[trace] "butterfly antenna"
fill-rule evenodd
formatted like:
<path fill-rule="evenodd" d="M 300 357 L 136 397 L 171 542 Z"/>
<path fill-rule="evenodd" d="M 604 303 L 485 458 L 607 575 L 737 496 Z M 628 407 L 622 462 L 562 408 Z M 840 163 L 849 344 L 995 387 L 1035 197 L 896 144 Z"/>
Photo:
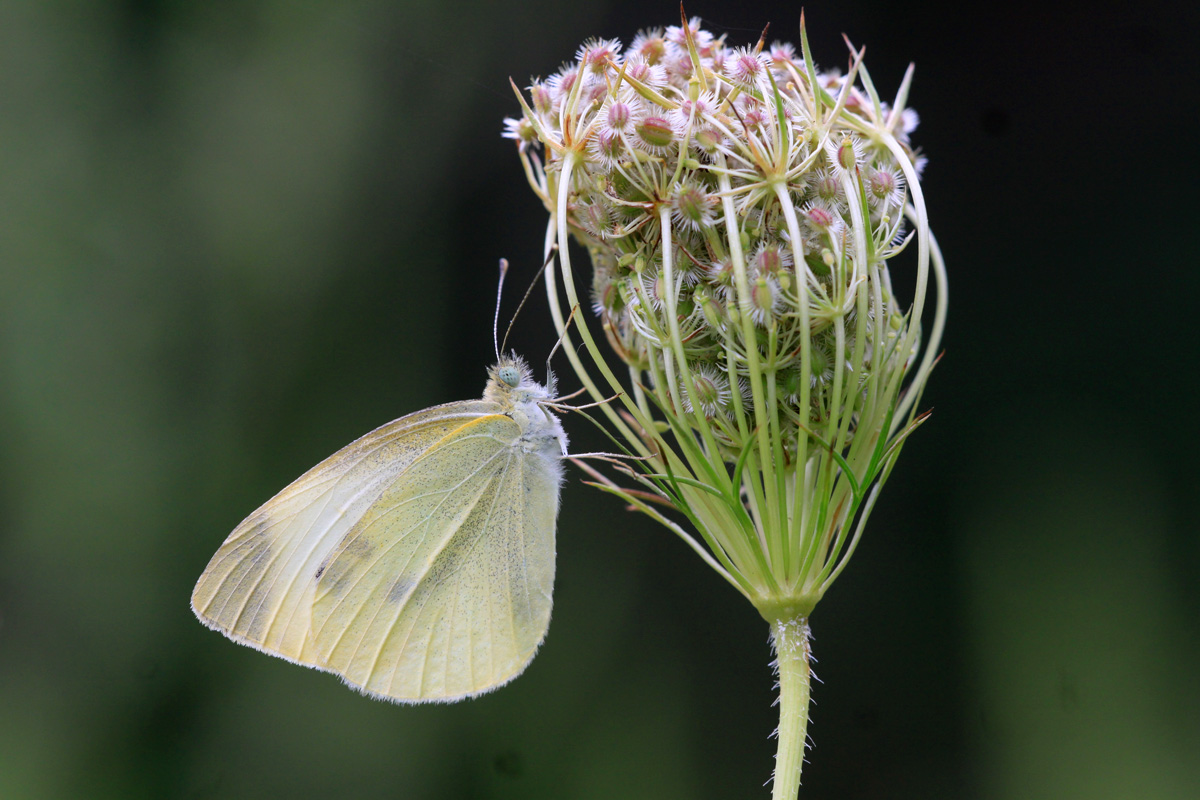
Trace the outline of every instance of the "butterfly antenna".
<path fill-rule="evenodd" d="M 557 251 L 557 244 L 551 245 L 551 250 L 544 263 L 532 280 L 515 312 L 510 320 L 505 336 L 500 345 L 497 352 L 502 351 L 505 347 L 515 321 L 531 294 L 538 280 L 552 261 Z M 499 307 L 497 305 L 497 318 L 498 320 Z M 505 261 L 503 266 L 507 267 L 507 262 Z"/>
<path fill-rule="evenodd" d="M 507 259 L 501 258 L 499 264 L 499 274 L 496 303 L 493 324 L 493 339 L 496 361 L 498 364 L 500 360 L 500 348 L 497 341 L 498 320 L 499 316 L 503 285 L 509 266 Z"/>
<path fill-rule="evenodd" d="M 563 327 L 563 329 L 554 346 L 551 350 L 547 358 L 546 365 L 546 372 L 548 379 L 551 374 L 550 362 L 557 351 L 562 345 L 572 321 L 579 309 L 579 305 L 577 303 L 572 309 Z"/>

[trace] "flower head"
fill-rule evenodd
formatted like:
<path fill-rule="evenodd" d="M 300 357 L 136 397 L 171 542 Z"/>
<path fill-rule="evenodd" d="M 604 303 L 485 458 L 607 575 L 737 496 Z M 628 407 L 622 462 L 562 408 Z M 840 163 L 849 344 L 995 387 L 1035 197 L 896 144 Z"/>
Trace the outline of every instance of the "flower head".
<path fill-rule="evenodd" d="M 582 45 L 579 49 L 576 56 L 579 66 L 598 75 L 603 75 L 609 67 L 617 63 L 622 44 L 615 40 L 592 39 Z"/>
<path fill-rule="evenodd" d="M 712 224 L 714 217 L 714 211 L 718 202 L 716 197 L 708 193 L 703 185 L 695 182 L 676 184 L 671 193 L 670 200 L 672 211 L 672 220 L 681 228 L 696 231 L 704 230 Z"/>
<path fill-rule="evenodd" d="M 557 75 L 531 86 L 521 119 L 507 121 L 505 135 L 517 141 L 531 183 L 552 216 L 562 282 L 548 282 L 558 327 L 566 333 L 559 291 L 575 306 L 577 277 L 564 241 L 572 235 L 588 248 L 593 268 L 591 305 L 616 356 L 628 365 L 635 383 L 622 386 L 586 325 L 576 328 L 592 368 L 569 346 L 575 369 L 596 400 L 604 399 L 594 373 L 621 397 L 621 413 L 606 404 L 600 408 L 644 470 L 640 483 L 679 511 L 700 531 L 709 563 L 766 615 L 810 610 L 841 571 L 906 437 L 921 421 L 915 406 L 933 364 L 944 318 L 944 274 L 917 182 L 922 162 L 908 142 L 917 117 L 906 105 L 907 83 L 891 106 L 875 94 L 856 50 L 848 74 L 817 71 L 805 42 L 733 47 L 691 19 L 678 26 L 642 31 L 624 48 L 614 40 L 590 40 Z M 917 250 L 916 265 L 900 269 L 911 305 L 902 305 L 893 287 L 891 258 L 903 249 Z M 691 540 L 685 529 L 633 493 L 609 481 L 608 489 Z M 931 331 L 921 331 L 930 275 L 939 288 Z"/>
<path fill-rule="evenodd" d="M 736 50 L 724 60 L 724 72 L 733 85 L 747 89 L 756 89 L 765 83 L 767 70 L 770 63 L 769 57 L 757 52 L 754 48 L 744 47 Z"/>

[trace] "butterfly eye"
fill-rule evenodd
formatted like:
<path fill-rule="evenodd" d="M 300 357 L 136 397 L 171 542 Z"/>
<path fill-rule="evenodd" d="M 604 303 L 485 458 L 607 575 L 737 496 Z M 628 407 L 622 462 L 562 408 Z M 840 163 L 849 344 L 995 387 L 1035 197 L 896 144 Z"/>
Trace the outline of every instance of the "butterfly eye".
<path fill-rule="evenodd" d="M 520 384 L 521 376 L 519 369 L 514 366 L 503 366 L 498 371 L 498 375 L 499 379 L 510 387 L 515 388 Z"/>

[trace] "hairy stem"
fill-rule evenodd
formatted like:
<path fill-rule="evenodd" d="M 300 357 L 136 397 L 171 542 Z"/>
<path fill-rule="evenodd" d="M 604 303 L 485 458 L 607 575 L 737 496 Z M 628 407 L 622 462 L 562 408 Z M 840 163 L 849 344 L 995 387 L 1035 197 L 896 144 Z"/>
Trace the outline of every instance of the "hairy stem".
<path fill-rule="evenodd" d="M 775 652 L 780 691 L 779 703 L 780 719 L 778 731 L 778 745 L 773 782 L 772 800 L 794 800 L 798 796 L 805 748 L 810 696 L 810 634 L 807 616 L 789 617 L 771 620 L 771 641 Z"/>

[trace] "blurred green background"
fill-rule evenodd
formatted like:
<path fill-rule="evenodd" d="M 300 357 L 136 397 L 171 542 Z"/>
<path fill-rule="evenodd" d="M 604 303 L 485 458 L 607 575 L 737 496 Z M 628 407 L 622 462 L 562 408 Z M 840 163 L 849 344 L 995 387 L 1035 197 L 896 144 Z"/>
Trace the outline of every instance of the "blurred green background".
<path fill-rule="evenodd" d="M 332 678 L 232 644 L 194 620 L 187 596 L 213 550 L 246 514 L 312 465 L 359 435 L 411 409 L 480 395 L 491 354 L 490 329 L 496 259 L 508 256 L 521 287 L 539 266 L 544 218 L 500 125 L 517 107 L 507 82 L 553 72 L 589 36 L 631 37 L 640 27 L 679 21 L 672 2 L 190 2 L 3 2 L 0 13 L 0 798 L 765 798 L 776 724 L 765 622 L 670 534 L 573 481 L 563 495 L 555 616 L 546 645 L 521 679 L 486 698 L 449 707 L 397 707 L 359 697 Z M 933 223 L 949 263 L 952 297 L 945 356 L 924 399 L 935 415 L 907 447 L 859 551 L 813 619 L 818 677 L 803 798 L 1194 798 L 1200 795 L 1200 539 L 1197 535 L 1197 210 L 1198 73 L 1191 26 L 1154 1 L 1118 13 L 1045 4 L 994 4 L 965 12 L 865 1 L 809 4 L 805 13 L 819 64 L 845 63 L 841 32 L 868 46 L 867 63 L 883 94 L 893 93 L 910 59 L 918 65 L 911 101 L 923 118 L 914 140 L 931 157 L 924 184 Z M 770 21 L 772 38 L 797 39 L 798 4 L 709 2 L 688 3 L 710 29 L 747 43 Z M 538 295 L 517 323 L 513 344 L 537 364 L 554 340 Z M 579 448 L 603 447 L 578 420 L 566 421 Z"/>

